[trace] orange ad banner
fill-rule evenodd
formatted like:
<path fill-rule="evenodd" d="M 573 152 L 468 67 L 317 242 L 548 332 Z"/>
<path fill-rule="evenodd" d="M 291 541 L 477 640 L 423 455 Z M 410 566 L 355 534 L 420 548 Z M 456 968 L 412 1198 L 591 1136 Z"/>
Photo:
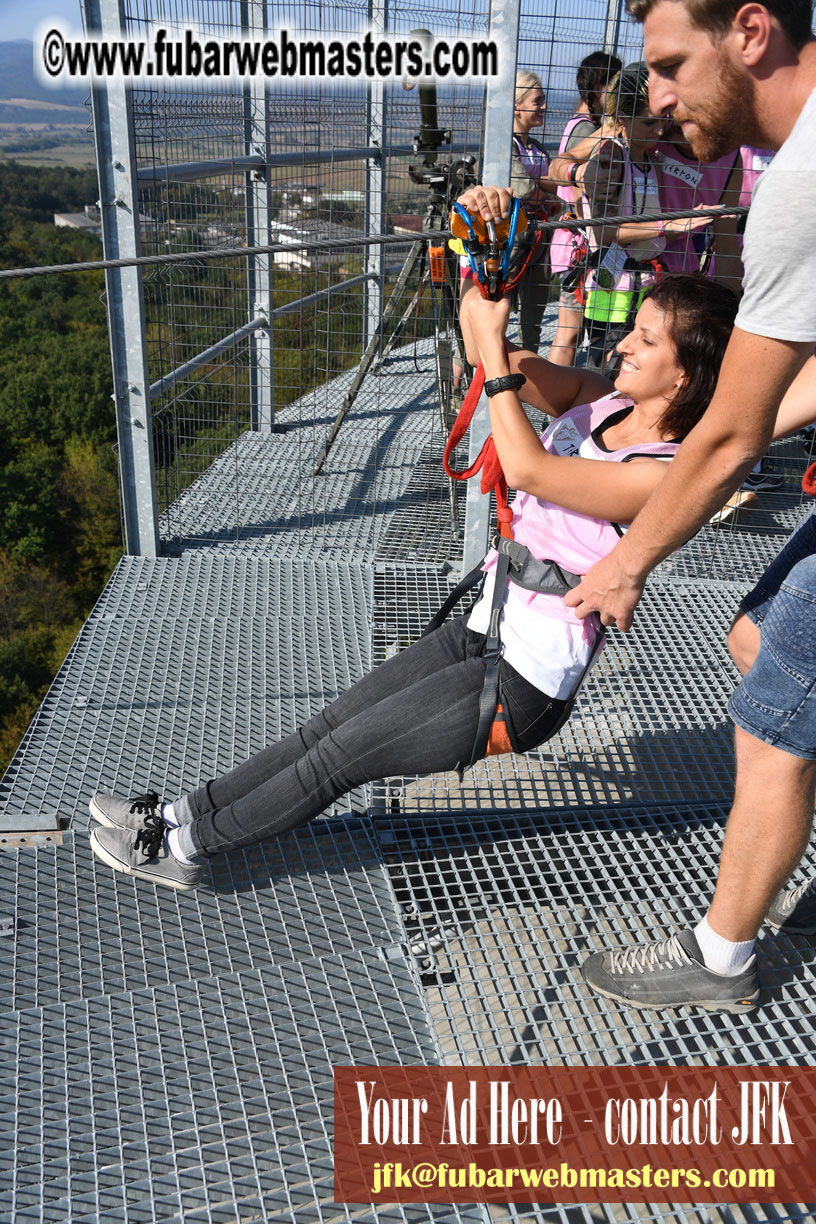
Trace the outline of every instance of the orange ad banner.
<path fill-rule="evenodd" d="M 816 1174 L 811 1155 L 816 1137 L 816 1067 L 437 1067 L 336 1067 L 335 1071 L 335 1202 L 752 1203 L 813 1202 L 816 1198 Z"/>

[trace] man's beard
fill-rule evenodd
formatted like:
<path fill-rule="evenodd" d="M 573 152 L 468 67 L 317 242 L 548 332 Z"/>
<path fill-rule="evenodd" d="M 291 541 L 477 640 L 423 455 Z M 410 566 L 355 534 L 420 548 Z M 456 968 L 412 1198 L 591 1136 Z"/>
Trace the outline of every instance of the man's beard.
<path fill-rule="evenodd" d="M 756 126 L 753 81 L 733 67 L 724 54 L 720 61 L 720 69 L 715 92 L 705 107 L 705 114 L 692 116 L 695 127 L 687 136 L 695 156 L 702 162 L 712 162 L 743 145 L 753 143 Z"/>

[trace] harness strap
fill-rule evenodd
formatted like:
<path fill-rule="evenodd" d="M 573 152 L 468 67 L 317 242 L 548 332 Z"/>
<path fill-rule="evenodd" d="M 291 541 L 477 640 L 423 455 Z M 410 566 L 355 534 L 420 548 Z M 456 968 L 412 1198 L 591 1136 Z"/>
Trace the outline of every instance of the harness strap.
<path fill-rule="evenodd" d="M 420 635 L 420 639 L 435 631 L 442 626 L 453 608 L 464 596 L 470 590 L 485 578 L 485 574 L 480 563 L 464 577 L 460 581 L 446 599 L 438 611 L 428 623 Z"/>
<path fill-rule="evenodd" d="M 482 692 L 480 696 L 478 724 L 470 759 L 466 764 L 459 764 L 460 779 L 465 771 L 486 755 L 491 729 L 495 720 L 500 696 L 500 673 L 501 651 L 500 623 L 510 563 L 508 553 L 500 553 L 497 562 L 489 622 L 483 653 L 487 661 Z"/>
<path fill-rule="evenodd" d="M 480 489 L 485 495 L 495 491 L 497 506 L 497 519 L 501 535 L 509 536 L 513 514 L 508 505 L 508 486 L 496 450 L 492 435 L 488 435 L 476 458 L 468 468 L 457 469 L 452 466 L 453 453 L 469 429 L 475 409 L 483 389 L 485 378 L 483 366 L 480 361 L 456 418 L 445 446 L 443 457 L 443 469 L 450 478 L 461 481 L 467 480 L 481 470 Z"/>
<path fill-rule="evenodd" d="M 505 538 L 496 533 L 491 541 L 492 547 L 500 554 L 506 554 L 509 559 L 509 569 L 508 576 L 512 582 L 525 589 L 544 594 L 563 595 L 580 584 L 581 576 L 564 569 L 556 561 L 536 558 L 526 546 L 512 539 Z"/>
<path fill-rule="evenodd" d="M 565 569 L 553 560 L 536 558 L 525 545 L 496 533 L 491 543 L 498 553 L 488 625 L 482 654 L 486 661 L 484 682 L 480 697 L 477 729 L 469 761 L 460 763 L 456 768 L 461 780 L 465 771 L 487 755 L 510 751 L 507 716 L 501 705 L 500 672 L 502 652 L 500 626 L 507 581 L 542 594 L 564 595 L 581 581 L 581 577 Z M 477 566 L 460 581 L 422 632 L 422 637 L 440 628 L 457 602 L 485 576 L 481 566 Z M 550 731 L 550 736 L 559 731 L 569 717 L 581 686 L 603 644 L 606 629 L 598 619 L 598 629 L 586 663 L 567 698 L 560 718 Z"/>

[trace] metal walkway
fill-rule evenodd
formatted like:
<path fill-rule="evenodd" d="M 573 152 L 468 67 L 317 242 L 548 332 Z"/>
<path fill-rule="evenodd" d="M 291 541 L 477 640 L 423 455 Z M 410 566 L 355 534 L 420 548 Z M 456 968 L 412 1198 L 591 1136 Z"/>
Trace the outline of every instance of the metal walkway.
<path fill-rule="evenodd" d="M 0 786 L 0 840 L 9 846 L 0 863 L 0 941 L 8 968 L 1 981 L 3 1120 L 0 1220 L 57 1222 L 250 1221 L 551 1221 L 556 1224 L 670 1221 L 680 1224 L 744 1224 L 814 1218 L 806 1207 L 341 1207 L 332 1203 L 331 1128 L 332 1067 L 342 1063 L 811 1063 L 814 1022 L 812 941 L 764 933 L 761 945 L 764 1006 L 738 1019 L 691 1011 L 652 1016 L 614 1007 L 586 992 L 578 968 L 588 951 L 637 933 L 655 937 L 704 909 L 716 865 L 732 779 L 731 734 L 724 703 L 735 681 L 724 636 L 738 598 L 802 512 L 793 478 L 805 466 L 792 444 L 776 449 L 792 479 L 735 529 L 705 529 L 653 579 L 633 634 L 614 638 L 564 733 L 527 758 L 493 758 L 459 786 L 454 775 L 389 779 L 348 796 L 333 814 L 281 839 L 213 862 L 211 886 L 187 895 L 164 894 L 109 871 L 87 849 L 87 795 L 97 789 L 177 795 L 287 732 L 418 630 L 450 585 L 442 565 L 456 545 L 446 525 L 447 491 L 435 463 L 439 440 L 424 382 L 398 359 L 379 381 L 376 409 L 362 396 L 311 499 L 323 498 L 325 533 L 298 524 L 314 442 L 293 428 L 267 439 L 247 434 L 168 514 L 199 537 L 178 556 L 122 561 L 67 658 Z M 236 533 L 229 524 L 236 465 L 253 530 Z M 292 486 L 270 499 L 270 469 L 287 474 Z"/>

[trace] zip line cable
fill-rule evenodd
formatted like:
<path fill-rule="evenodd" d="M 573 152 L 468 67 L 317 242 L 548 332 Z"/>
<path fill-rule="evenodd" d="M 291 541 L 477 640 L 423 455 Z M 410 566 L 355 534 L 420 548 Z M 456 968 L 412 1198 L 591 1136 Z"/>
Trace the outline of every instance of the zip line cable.
<path fill-rule="evenodd" d="M 302 250 L 337 251 L 374 246 L 404 246 L 406 242 L 430 240 L 428 236 L 419 231 L 400 235 L 361 236 L 354 239 L 331 239 L 267 244 L 249 247 L 230 247 L 201 251 L 131 257 L 123 259 L 109 259 L 27 268 L 0 270 L 0 280 L 79 272 L 169 264 L 181 264 L 196 261 L 237 258 L 263 254 L 289 253 Z M 578 230 L 593 227 L 621 226 L 625 224 L 696 217 L 745 216 L 749 210 L 746 206 L 719 205 L 689 210 L 659 211 L 626 215 L 615 215 L 577 219 L 560 218 L 532 223 L 530 228 L 543 231 L 561 228 Z M 433 241 L 452 238 L 450 231 L 435 231 L 431 237 Z"/>

